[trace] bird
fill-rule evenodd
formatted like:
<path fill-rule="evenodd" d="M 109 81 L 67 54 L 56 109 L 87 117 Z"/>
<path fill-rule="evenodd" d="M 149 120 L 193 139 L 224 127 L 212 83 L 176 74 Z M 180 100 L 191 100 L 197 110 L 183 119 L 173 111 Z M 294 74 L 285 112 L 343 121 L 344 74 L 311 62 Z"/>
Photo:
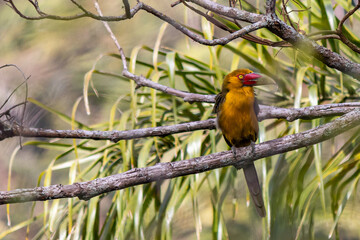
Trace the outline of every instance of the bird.
<path fill-rule="evenodd" d="M 237 69 L 225 76 L 223 82 L 221 91 L 215 98 L 215 104 L 212 112 L 217 114 L 217 126 L 221 131 L 226 142 L 232 149 L 235 159 L 236 157 L 236 149 L 254 144 L 257 139 L 259 129 L 257 116 L 259 112 L 259 106 L 255 96 L 253 86 L 258 85 L 261 75 L 254 72 L 248 69 Z M 255 166 L 252 162 L 243 167 L 244 173 L 248 188 L 257 211 L 258 215 L 261 217 L 266 217 L 266 212 L 262 195 L 262 191 L 259 182 Z"/>

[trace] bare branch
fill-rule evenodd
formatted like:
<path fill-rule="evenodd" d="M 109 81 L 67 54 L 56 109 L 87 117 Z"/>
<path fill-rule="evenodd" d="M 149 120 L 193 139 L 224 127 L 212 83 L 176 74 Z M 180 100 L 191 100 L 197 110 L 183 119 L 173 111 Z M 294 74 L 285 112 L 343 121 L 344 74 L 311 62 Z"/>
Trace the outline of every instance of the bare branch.
<path fill-rule="evenodd" d="M 0 66 L 0 69 L 8 67 L 13 67 L 17 69 L 21 74 L 24 80 L 24 81 L 15 88 L 6 99 L 2 105 L 0 107 L 0 111 L 3 108 L 10 99 L 13 94 L 24 84 L 27 85 L 27 81 L 29 78 L 30 77 L 26 77 L 24 73 L 17 65 L 13 64 L 7 64 Z M 27 98 L 26 96 L 24 103 L 24 106 L 27 99 Z M 27 86 L 26 89 L 27 91 Z M 1 114 L 0 117 L 2 116 Z"/>
<path fill-rule="evenodd" d="M 247 22 L 252 23 L 258 22 L 263 20 L 263 15 L 249 12 L 235 8 L 224 6 L 212 1 L 208 0 L 188 0 L 189 2 L 193 2 L 193 3 L 206 9 L 216 13 L 222 15 L 232 18 Z"/>
<path fill-rule="evenodd" d="M 314 41 L 310 40 L 296 31 L 295 29 L 289 26 L 279 19 L 271 20 L 268 28 L 269 30 L 274 33 L 278 36 L 294 45 L 294 47 L 308 54 L 313 56 L 321 61 L 331 68 L 334 68 L 351 76 L 356 79 L 360 80 L 360 64 L 353 62 L 346 58 L 326 48 L 315 43 Z"/>
<path fill-rule="evenodd" d="M 20 128 L 17 124 L 7 125 L 0 122 L 0 140 L 7 138 L 21 135 L 23 137 L 36 137 L 59 138 L 85 139 L 102 140 L 110 140 L 114 142 L 117 142 L 121 140 L 135 139 L 154 136 L 159 136 L 163 137 L 172 134 L 199 130 L 212 129 L 216 129 L 215 119 L 209 119 L 202 121 L 196 121 L 185 123 L 178 124 L 170 126 L 165 126 L 146 128 L 137 129 L 133 130 L 121 131 L 100 131 L 78 130 L 57 130 L 37 128 Z"/>
<path fill-rule="evenodd" d="M 11 110 L 12 110 L 19 106 L 24 105 L 26 104 L 26 100 L 25 102 L 23 102 L 16 104 L 12 106 L 8 109 L 5 111 L 0 113 L 0 118 L 6 115 L 10 116 L 10 114 Z"/>
<path fill-rule="evenodd" d="M 262 121 L 266 119 L 285 119 L 290 122 L 299 119 L 309 120 L 318 118 L 323 117 L 337 116 L 345 114 L 357 109 L 360 107 L 360 103 L 356 102 L 350 103 L 327 104 L 301 108 L 282 108 L 264 105 L 260 105 L 260 112 L 258 116 L 258 120 Z"/>
<path fill-rule="evenodd" d="M 309 38 L 315 41 L 323 40 L 324 39 L 336 39 L 341 40 L 341 37 L 340 39 L 339 35 L 334 34 L 330 35 L 326 35 L 314 37 Z"/>
<path fill-rule="evenodd" d="M 132 73 L 126 70 L 122 72 L 124 76 L 131 79 L 135 81 L 138 87 L 146 86 L 163 92 L 172 95 L 183 98 L 184 102 L 206 102 L 213 103 L 215 100 L 215 95 L 208 95 L 192 93 L 182 91 L 156 83 L 142 76 L 139 76 Z"/>
<path fill-rule="evenodd" d="M 239 30 L 228 35 L 228 36 L 212 40 L 205 39 L 201 36 L 191 31 L 185 27 L 169 17 L 162 13 L 156 10 L 150 6 L 145 4 L 143 4 L 142 9 L 152 14 L 166 22 L 167 22 L 178 30 L 180 31 L 193 40 L 201 44 L 206 45 L 212 46 L 217 45 L 224 45 L 237 38 L 239 38 L 249 33 L 259 29 L 263 28 L 267 26 L 267 22 L 260 18 L 259 21 L 258 21 Z"/>
<path fill-rule="evenodd" d="M 275 16 L 275 8 L 276 0 L 267 0 L 266 3 L 266 14 L 272 15 L 273 13 Z"/>
<path fill-rule="evenodd" d="M 141 9 L 146 11 L 167 22 L 180 31 L 195 41 L 205 45 L 224 45 L 231 41 L 244 35 L 248 33 L 264 27 L 266 26 L 265 21 L 261 21 L 261 18 L 253 24 L 246 27 L 228 35 L 228 36 L 221 38 L 212 40 L 208 40 L 193 32 L 169 17 L 151 7 L 139 1 L 135 7 L 125 14 L 117 17 L 113 16 L 102 16 L 102 14 L 96 15 L 87 10 L 81 5 L 74 0 L 70 0 L 84 13 L 65 17 L 61 16 L 53 15 L 43 13 L 38 6 L 33 4 L 34 7 L 40 16 L 36 17 L 32 17 L 22 14 L 20 10 L 16 6 L 13 0 L 3 0 L 10 5 L 17 14 L 23 18 L 30 20 L 50 19 L 59 20 L 72 20 L 84 17 L 88 17 L 99 20 L 104 21 L 119 21 L 127 19 L 132 17 Z M 246 13 L 245 11 L 242 12 Z"/>
<path fill-rule="evenodd" d="M 184 0 L 178 0 L 176 1 L 169 6 L 174 7 L 184 2 Z"/>
<path fill-rule="evenodd" d="M 324 39 L 335 39 L 340 40 L 351 49 L 355 52 L 360 53 L 360 48 L 359 48 L 354 44 L 351 42 L 343 35 L 342 30 L 331 31 L 327 30 L 329 31 L 324 30 L 326 31 L 315 32 L 307 35 L 307 37 L 311 39 L 312 40 L 316 41 Z M 315 36 L 320 34 L 326 34 L 328 35 L 319 36 Z"/>
<path fill-rule="evenodd" d="M 106 21 L 102 21 L 102 22 L 113 41 L 117 48 L 120 54 L 122 61 L 123 67 L 123 71 L 127 71 L 127 64 L 125 55 L 123 50 L 114 34 L 111 29 L 109 25 Z M 97 1 L 94 1 L 94 4 L 96 9 L 100 16 L 103 16 L 99 5 Z M 124 5 L 126 1 L 128 4 L 127 0 L 124 0 Z"/>
<path fill-rule="evenodd" d="M 292 45 L 284 41 L 276 42 L 271 41 L 267 39 L 264 39 L 249 33 L 241 37 L 242 38 L 259 44 L 271 46 L 276 47 L 291 47 Z M 203 13 L 189 5 L 185 2 L 183 2 L 184 5 L 198 14 L 204 17 L 210 22 L 221 29 L 229 32 L 232 33 L 236 32 L 236 30 L 231 29 L 211 16 L 214 13 L 207 14 Z M 234 19 L 232 20 L 240 29 L 244 28 L 236 21 L 238 20 Z M 228 20 L 231 21 L 231 19 L 226 18 L 228 17 L 222 16 L 223 18 Z"/>
<path fill-rule="evenodd" d="M 73 0 L 72 1 L 75 5 L 79 7 L 83 12 L 75 15 L 67 16 L 62 16 L 47 14 L 41 11 L 39 7 L 30 1 L 34 7 L 39 16 L 34 17 L 25 15 L 18 9 L 13 0 L 2 0 L 5 2 L 21 17 L 28 20 L 39 20 L 46 19 L 59 20 L 68 21 L 86 17 L 89 17 L 97 20 L 106 21 L 119 21 L 128 19 L 132 17 L 141 9 L 142 4 L 143 3 L 139 2 L 130 10 L 130 16 L 126 13 L 122 15 L 118 16 L 101 16 L 94 14 L 89 11 L 88 11 L 75 1 Z"/>
<path fill-rule="evenodd" d="M 129 0 L 123 0 L 123 2 L 125 10 L 126 16 L 129 18 L 131 18 L 130 5 L 128 1 Z"/>
<path fill-rule="evenodd" d="M 159 163 L 153 166 L 136 169 L 132 169 L 126 172 L 86 182 L 81 182 L 70 185 L 54 185 L 47 187 L 40 187 L 29 189 L 20 189 L 12 191 L 0 191 L 0 204 L 4 204 L 34 201 L 43 201 L 62 198 L 70 198 L 77 197 L 83 200 L 87 200 L 98 195 L 138 185 L 166 179 L 170 179 L 182 176 L 204 172 L 218 168 L 234 165 L 241 167 L 251 161 L 305 147 L 324 141 L 344 132 L 360 124 L 360 110 L 357 109 L 331 122 L 310 130 L 265 142 L 252 146 L 246 147 L 239 149 L 240 153 L 241 159 L 234 159 L 232 151 L 225 151 L 187 160 L 173 162 Z"/>
<path fill-rule="evenodd" d="M 349 48 L 358 53 L 360 53 L 360 48 L 354 44 L 346 38 L 342 31 L 343 27 L 343 25 L 347 19 L 357 11 L 360 7 L 360 0 L 358 0 L 358 2 L 356 6 L 346 14 L 343 18 L 339 23 L 338 27 L 337 27 L 336 31 L 340 38 L 342 42 L 348 46 Z"/>
<path fill-rule="evenodd" d="M 288 21 L 291 26 L 292 27 L 298 31 L 298 28 L 294 28 L 296 27 L 294 26 L 292 21 L 291 20 L 288 12 L 287 11 L 286 6 L 289 1 L 290 0 L 286 0 L 286 3 L 285 0 L 281 0 L 282 2 L 282 8 L 281 13 L 286 24 L 287 22 Z M 277 16 L 272 16 L 275 17 Z"/>
<path fill-rule="evenodd" d="M 188 0 L 206 9 L 217 13 L 226 16 L 240 20 L 253 23 L 262 20 L 266 20 L 267 24 L 266 28 L 284 40 L 292 44 L 296 48 L 310 55 L 312 55 L 330 67 L 345 73 L 359 80 L 360 80 L 360 64 L 353 62 L 326 48 L 315 43 L 314 41 L 310 40 L 290 26 L 289 26 L 284 22 L 273 15 L 269 16 L 260 15 L 260 14 L 251 13 L 234 8 L 227 7 L 209 0 Z"/>
<path fill-rule="evenodd" d="M 298 32 L 293 28 L 277 18 L 275 13 L 265 15 L 247 12 L 239 9 L 221 5 L 210 0 L 187 0 L 210 11 L 227 17 L 251 23 L 254 23 L 223 38 L 211 40 L 207 40 L 196 34 L 177 22 L 162 13 L 139 1 L 130 11 L 130 17 L 134 16 L 140 9 L 144 10 L 167 22 L 186 35 L 195 41 L 205 45 L 223 45 L 252 31 L 266 27 L 272 32 L 298 49 L 317 58 L 328 66 L 336 69 L 360 80 L 360 64 L 353 62 L 326 48 L 317 44 Z M 33 4 L 40 16 L 36 17 L 25 16 L 15 5 L 13 0 L 4 0 L 21 17 L 32 20 L 37 20 L 45 18 L 59 20 L 71 20 L 83 17 L 88 17 L 99 20 L 106 21 L 121 21 L 129 18 L 129 14 L 125 14 L 120 16 L 109 16 L 107 17 L 96 15 L 82 8 L 83 13 L 72 16 L 65 17 L 46 14 L 41 11 L 38 6 Z M 340 33 L 339 38 L 354 51 L 359 52 L 360 50 L 357 46 L 353 44 Z M 339 25 L 342 29 L 343 22 L 358 9 L 359 3 L 353 10 L 349 12 Z M 274 10 L 274 0 L 267 0 L 267 9 L 269 12 Z M 75 4 L 76 0 L 72 0 Z M 278 46 L 275 44 L 272 46 Z"/>
<path fill-rule="evenodd" d="M 6 124 L 5 122 L 0 122 L 0 140 L 16 136 L 29 137 L 65 138 L 79 139 L 108 140 L 115 142 L 122 140 L 134 139 L 157 136 L 163 137 L 168 135 L 199 130 L 214 129 L 216 128 L 216 120 L 214 118 L 202 121 L 196 121 L 185 123 L 177 124 L 170 126 L 163 126 L 122 131 L 100 131 L 78 130 L 57 130 L 37 128 L 29 128 L 21 127 L 14 123 L 10 124 Z M 288 121 L 293 121 L 297 119 L 305 119 L 307 120 L 324 117 L 337 116 L 348 113 L 360 107 L 360 103 L 342 103 L 338 104 L 334 104 L 320 105 L 295 109 L 297 108 L 281 108 L 263 105 L 260 105 L 260 112 L 257 120 L 262 121 L 266 119 L 285 119 Z M 5 112 L 9 115 L 12 108 Z M 4 115 L 6 113 L 2 113 L 0 116 Z"/>
<path fill-rule="evenodd" d="M 274 42 L 270 40 L 266 39 L 253 35 L 249 33 L 241 38 L 260 44 L 275 47 L 291 47 L 293 46 L 285 41 L 282 41 Z M 233 22 L 240 28 L 242 28 L 242 26 L 238 23 L 236 19 L 234 19 Z M 226 18 L 225 16 L 224 18 Z"/>
<path fill-rule="evenodd" d="M 353 43 L 349 40 L 341 33 L 340 35 L 339 33 L 340 40 L 345 44 L 351 49 L 355 52 L 360 53 L 360 48 Z"/>
<path fill-rule="evenodd" d="M 339 23 L 337 29 L 337 31 L 342 31 L 343 24 L 344 24 L 347 19 L 357 11 L 360 7 L 360 1 L 358 1 L 357 5 L 345 15 Z"/>

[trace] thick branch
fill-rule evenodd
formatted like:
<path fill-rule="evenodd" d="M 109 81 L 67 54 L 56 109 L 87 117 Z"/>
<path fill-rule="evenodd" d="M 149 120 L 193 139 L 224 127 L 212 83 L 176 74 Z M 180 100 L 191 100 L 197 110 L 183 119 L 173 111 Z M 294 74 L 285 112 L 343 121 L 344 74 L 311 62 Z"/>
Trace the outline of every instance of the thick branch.
<path fill-rule="evenodd" d="M 265 16 L 263 15 L 253 13 L 249 15 L 244 11 L 234 8 L 227 7 L 211 1 L 209 0 L 188 0 L 208 10 L 218 13 L 218 14 L 253 23 L 265 18 L 268 24 L 267 28 L 272 32 L 298 49 L 317 58 L 328 66 L 350 75 L 360 81 L 360 63 L 355 63 L 324 47 L 317 44 L 313 41 L 308 39 L 306 36 L 302 35 L 293 28 L 277 18 L 274 14 Z"/>
<path fill-rule="evenodd" d="M 68 198 L 77 197 L 80 199 L 87 200 L 95 196 L 109 192 L 151 182 L 199 173 L 232 165 L 243 166 L 248 162 L 308 146 L 324 141 L 344 132 L 360 124 L 360 110 L 355 110 L 331 122 L 301 133 L 295 134 L 258 144 L 254 146 L 245 147 L 239 150 L 241 159 L 235 159 L 231 151 L 220 152 L 192 159 L 174 162 L 161 163 L 145 168 L 135 169 L 122 173 L 86 182 L 81 182 L 70 185 L 54 185 L 47 187 L 39 187 L 31 189 L 20 189 L 12 191 L 0 191 L 0 204 L 4 204 L 33 201 L 42 201 L 61 198 Z"/>
<path fill-rule="evenodd" d="M 262 20 L 263 19 L 263 15 L 258 14 L 249 12 L 235 8 L 224 6 L 212 1 L 208 0 L 189 0 L 187 1 L 192 2 L 195 4 L 213 12 L 228 17 L 251 23 L 254 23 Z"/>
<path fill-rule="evenodd" d="M 124 131 L 102 131 L 76 130 L 57 130 L 37 128 L 22 128 L 14 124 L 11 128 L 11 126 L 2 127 L 2 125 L 0 122 L 0 139 L 3 139 L 16 136 L 29 137 L 63 138 L 83 139 L 104 140 L 110 140 L 114 142 L 117 142 L 121 140 L 135 139 L 154 136 L 159 136 L 163 137 L 169 135 L 179 133 L 199 130 L 212 129 L 216 129 L 215 119 L 209 119 L 204 121 L 197 121 L 185 123 L 178 124 L 170 126 L 165 126 L 146 128 L 137 129 Z"/>
<path fill-rule="evenodd" d="M 13 123 L 11 124 L 5 124 L 0 122 L 0 140 L 16 136 L 29 137 L 65 138 L 101 140 L 109 140 L 116 142 L 123 140 L 158 136 L 163 137 L 168 135 L 199 130 L 214 129 L 216 128 L 216 121 L 214 118 L 202 121 L 196 121 L 168 126 L 164 126 L 131 130 L 123 131 L 100 131 L 78 130 L 58 130 L 35 128 L 29 128 L 21 127 Z M 360 103 L 342 103 L 340 104 L 335 104 L 319 105 L 311 107 L 299 108 L 298 109 L 294 108 L 287 109 L 263 105 L 260 106 L 260 112 L 258 118 L 260 122 L 266 119 L 285 119 L 288 121 L 293 121 L 297 119 L 313 119 L 322 117 L 337 116 L 348 113 L 360 107 Z"/>
<path fill-rule="evenodd" d="M 356 102 L 351 103 L 346 103 L 330 104 L 318 105 L 309 107 L 301 108 L 282 108 L 264 105 L 260 105 L 260 112 L 258 116 L 258 120 L 262 121 L 266 119 L 285 119 L 290 122 L 299 119 L 309 120 L 324 117 L 339 116 L 350 112 L 354 110 L 359 109 L 360 103 Z"/>
<path fill-rule="evenodd" d="M 269 19 L 269 24 L 268 29 L 275 34 L 286 41 L 287 41 L 293 45 L 298 49 L 308 54 L 313 56 L 328 66 L 334 68 L 351 76 L 359 80 L 360 80 L 360 63 L 355 63 L 344 57 L 326 48 L 315 43 L 314 41 L 310 40 L 296 31 L 295 29 L 289 26 L 284 22 L 279 19 Z"/>

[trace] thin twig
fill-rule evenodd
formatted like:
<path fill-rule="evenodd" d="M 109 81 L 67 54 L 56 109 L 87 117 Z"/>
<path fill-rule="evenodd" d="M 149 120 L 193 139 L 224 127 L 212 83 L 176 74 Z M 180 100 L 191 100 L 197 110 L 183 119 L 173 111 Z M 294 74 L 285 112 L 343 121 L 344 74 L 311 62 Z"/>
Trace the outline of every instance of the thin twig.
<path fill-rule="evenodd" d="M 343 24 L 344 24 L 347 19 L 357 11 L 360 7 L 360 1 L 358 0 L 358 2 L 356 6 L 351 10 L 345 14 L 345 15 L 339 23 L 337 29 L 337 31 L 342 31 Z"/>
<path fill-rule="evenodd" d="M 47 14 L 43 12 L 37 7 L 34 6 L 39 15 L 39 16 L 32 17 L 34 16 L 28 16 L 24 14 L 18 9 L 13 0 L 3 0 L 9 6 L 21 17 L 28 20 L 39 20 L 46 19 L 59 20 L 68 21 L 86 17 L 92 18 L 97 20 L 106 21 L 120 21 L 128 19 L 132 17 L 141 9 L 142 4 L 143 3 L 139 2 L 130 10 L 130 17 L 126 13 L 122 15 L 118 16 L 101 16 L 94 14 L 89 11 L 88 11 L 75 1 L 73 0 L 71 1 L 76 5 L 81 7 L 83 8 L 79 8 L 84 12 L 82 13 L 81 13 L 69 16 L 62 16 Z"/>
<path fill-rule="evenodd" d="M 184 1 L 182 0 L 178 0 L 176 1 L 170 5 L 172 6 L 170 7 L 174 7 L 182 3 Z"/>
<path fill-rule="evenodd" d="M 110 35 L 118 50 L 120 54 L 122 60 L 123 68 L 124 71 L 127 71 L 127 65 L 126 58 L 124 54 L 123 50 L 118 41 L 116 37 L 112 31 L 109 25 L 106 21 L 102 21 L 103 24 Z M 94 3 L 96 9 L 100 16 L 103 16 L 99 5 L 97 1 L 98 0 L 95 0 Z"/>
<path fill-rule="evenodd" d="M 224 45 L 237 38 L 239 38 L 245 35 L 246 34 L 265 27 L 267 26 L 267 22 L 260 18 L 258 21 L 239 30 L 228 35 L 228 36 L 212 40 L 210 40 L 206 39 L 199 35 L 191 31 L 187 28 L 175 21 L 175 20 L 160 12 L 148 5 L 144 4 L 143 3 L 142 9 L 150 13 L 168 23 L 184 34 L 189 37 L 193 40 L 201 44 L 206 45 L 212 46 L 219 45 Z"/>
<path fill-rule="evenodd" d="M 125 12 L 127 17 L 129 18 L 133 17 L 131 15 L 130 9 L 130 5 L 128 1 L 129 0 L 123 0 L 124 8 L 125 8 Z"/>
<path fill-rule="evenodd" d="M 10 114 L 11 110 L 12 110 L 19 106 L 23 105 L 27 102 L 25 101 L 26 102 L 22 102 L 14 105 L 10 107 L 10 108 L 3 112 L 0 112 L 0 118 L 6 115 L 12 115 Z"/>
<path fill-rule="evenodd" d="M 326 35 L 313 37 L 309 38 L 313 40 L 316 41 L 317 41 L 325 39 L 336 39 L 340 40 L 341 38 L 340 39 L 339 35 L 333 34 L 331 35 Z"/>
<path fill-rule="evenodd" d="M 246 35 L 241 38 L 243 38 L 249 41 L 254 42 L 259 44 L 264 45 L 275 47 L 291 47 L 293 46 L 285 41 L 282 41 L 274 42 L 270 40 L 266 39 L 253 35 L 249 33 L 249 34 Z M 242 25 L 238 23 L 239 22 L 235 19 L 232 19 L 232 20 L 241 30 L 242 26 Z"/>
<path fill-rule="evenodd" d="M 285 0 L 282 0 L 282 13 L 285 23 L 287 23 L 287 21 L 290 23 L 291 27 L 292 27 L 298 31 L 298 29 L 294 27 L 293 23 L 290 18 L 289 13 L 287 11 L 286 6 L 289 1 L 290 0 L 286 0 L 286 3 Z"/>
<path fill-rule="evenodd" d="M 0 66 L 0 69 L 7 67 L 15 67 L 21 74 L 24 79 L 24 81 L 14 89 L 8 97 L 0 107 L 0 110 L 4 107 L 14 93 L 24 84 L 25 84 L 25 91 L 24 102 L 15 105 L 6 111 L 2 113 L 0 113 L 0 118 L 4 115 L 5 115 L 9 116 L 11 110 L 18 106 L 23 105 L 24 107 L 23 106 L 20 122 L 20 127 L 23 127 L 25 116 L 27 102 L 28 96 L 28 83 L 27 83 L 30 78 L 30 76 L 26 77 L 24 73 L 17 65 L 13 64 L 5 64 L 7 65 Z M 17 136 L 20 136 L 19 141 L 19 145 L 22 146 L 21 137 L 21 133 Z"/>
<path fill-rule="evenodd" d="M 13 67 L 17 69 L 22 75 L 22 76 L 25 80 L 14 89 L 2 104 L 0 107 L 0 111 L 3 108 L 10 99 L 13 94 L 24 84 L 27 84 L 27 79 L 28 81 L 29 77 L 27 78 L 24 73 L 17 65 L 13 64 L 6 64 L 1 66 L 0 65 L 0 69 L 8 67 Z M 27 99 L 26 97 L 25 102 Z"/>
<path fill-rule="evenodd" d="M 336 31 L 342 42 L 355 52 L 360 53 L 360 48 L 356 45 L 346 38 L 342 31 L 343 30 L 343 26 L 346 20 L 357 11 L 360 7 L 360 0 L 358 0 L 358 2 L 356 6 L 345 15 L 339 23 L 337 28 Z"/>
<path fill-rule="evenodd" d="M 146 86 L 163 92 L 172 95 L 183 98 L 184 102 L 206 102 L 213 103 L 215 98 L 215 95 L 208 95 L 192 93 L 187 92 L 168 87 L 158 83 L 156 83 L 142 76 L 139 76 L 129 72 L 130 71 L 123 71 L 123 75 L 126 77 L 131 79 L 135 81 L 138 87 Z"/>

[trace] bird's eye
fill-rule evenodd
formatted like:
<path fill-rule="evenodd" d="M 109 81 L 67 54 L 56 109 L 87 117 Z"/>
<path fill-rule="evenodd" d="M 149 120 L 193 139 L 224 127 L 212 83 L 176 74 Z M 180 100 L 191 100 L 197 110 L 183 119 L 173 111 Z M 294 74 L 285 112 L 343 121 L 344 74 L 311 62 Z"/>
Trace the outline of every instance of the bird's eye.
<path fill-rule="evenodd" d="M 243 79 L 244 76 L 243 75 L 239 75 L 238 77 L 239 79 Z"/>

